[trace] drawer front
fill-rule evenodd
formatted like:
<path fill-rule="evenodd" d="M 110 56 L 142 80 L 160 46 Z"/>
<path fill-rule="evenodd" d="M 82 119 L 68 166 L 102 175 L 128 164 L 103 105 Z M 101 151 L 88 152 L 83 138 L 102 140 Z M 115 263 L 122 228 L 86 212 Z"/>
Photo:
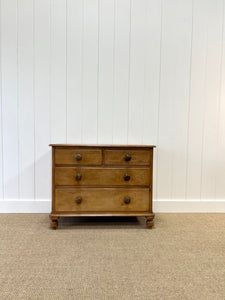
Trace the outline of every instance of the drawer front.
<path fill-rule="evenodd" d="M 149 186 L 150 182 L 150 168 L 131 168 L 127 169 L 123 168 L 84 168 L 62 167 L 55 167 L 55 184 L 58 186 L 132 186 L 130 185 L 139 186 Z"/>
<path fill-rule="evenodd" d="M 73 149 L 56 149 L 55 152 L 55 163 L 58 164 L 67 164 L 86 165 L 101 165 L 102 163 L 102 152 L 101 150 L 97 150 Z"/>
<path fill-rule="evenodd" d="M 71 189 L 56 189 L 55 207 L 57 211 L 66 212 L 64 211 L 85 212 L 105 211 L 110 212 L 126 212 L 131 211 L 140 212 L 149 211 L 149 189 L 119 189 L 121 188 L 113 189 L 109 188 L 101 189 L 93 188 L 85 189 L 81 188 Z"/>
<path fill-rule="evenodd" d="M 105 164 L 108 165 L 149 165 L 151 160 L 151 151 L 149 150 L 131 150 L 127 149 L 129 150 L 106 150 L 104 151 L 105 157 Z"/>

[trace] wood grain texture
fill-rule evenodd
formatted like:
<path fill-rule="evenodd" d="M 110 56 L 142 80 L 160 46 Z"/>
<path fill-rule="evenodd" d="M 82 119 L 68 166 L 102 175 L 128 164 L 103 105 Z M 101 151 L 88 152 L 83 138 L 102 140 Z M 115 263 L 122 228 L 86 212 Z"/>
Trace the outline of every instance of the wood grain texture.
<path fill-rule="evenodd" d="M 55 148 L 52 148 L 52 214 L 55 210 Z"/>
<path fill-rule="evenodd" d="M 121 168 L 91 168 L 85 167 L 81 168 L 65 167 L 55 167 L 55 184 L 59 186 L 120 186 L 133 186 L 131 185 L 140 186 L 148 186 L 150 183 L 150 179 L 149 168 L 131 168 L 127 169 Z M 80 181 L 76 181 L 75 178 L 76 174 L 81 174 L 82 177 Z M 128 174 L 130 177 L 130 181 L 124 181 L 124 174 Z"/>
<path fill-rule="evenodd" d="M 118 189 L 107 188 L 95 189 L 91 188 L 87 189 L 79 188 L 77 189 L 56 189 L 55 204 L 56 202 L 56 211 L 59 212 L 67 211 L 82 212 L 90 211 L 97 212 L 106 211 L 110 212 L 115 211 L 121 212 L 134 211 L 139 212 L 149 211 L 149 189 Z M 124 201 L 125 196 L 130 198 L 130 203 L 125 205 Z M 77 197 L 81 197 L 82 199 L 81 203 L 77 204 L 75 200 Z"/>
<path fill-rule="evenodd" d="M 116 212 L 116 211 L 114 212 L 75 212 L 62 212 L 52 213 L 50 214 L 50 218 L 68 217 L 75 217 L 73 216 L 82 217 L 115 217 L 113 216 L 121 217 L 125 217 L 127 216 L 132 217 L 130 216 L 139 217 L 146 217 L 148 216 L 154 218 L 155 214 L 148 212 L 128 212 L 130 211 L 124 212 Z"/>
<path fill-rule="evenodd" d="M 3 205 L 11 209 L 11 200 L 20 202 L 49 200 L 51 191 L 50 185 L 51 163 L 48 143 L 95 143 L 100 144 L 108 143 L 125 145 L 129 142 L 133 144 L 157 144 L 157 151 L 154 156 L 154 200 L 187 203 L 188 210 L 192 203 L 206 200 L 215 203 L 215 212 L 221 206 L 217 204 L 216 199 L 225 203 L 224 174 L 225 157 L 224 152 L 224 23 L 225 13 L 223 0 L 170 0 L 143 0 L 139 1 L 121 0 L 42 0 L 34 1 L 1 0 L 1 16 L 0 20 L 1 32 L 1 58 L 2 138 L 2 168 L 2 186 L 1 199 L 6 200 Z M 205 205 L 212 211 L 214 206 Z M 193 204 L 193 210 L 199 205 Z"/>
<path fill-rule="evenodd" d="M 75 150 L 71 149 L 56 149 L 55 154 L 55 163 L 58 164 L 67 164 L 86 165 L 101 165 L 102 163 L 102 151 L 100 150 L 89 150 L 79 149 L 79 148 Z M 81 156 L 81 160 L 77 160 L 77 155 Z"/>
<path fill-rule="evenodd" d="M 112 144 L 104 144 L 106 145 L 98 144 L 51 144 L 48 146 L 57 147 L 66 147 L 81 148 L 85 148 L 89 147 L 94 148 L 108 148 L 117 149 L 121 149 L 121 146 L 123 149 L 140 148 L 144 148 L 148 149 L 157 147 L 154 145 L 128 145 L 120 144 L 122 145 Z"/>
<path fill-rule="evenodd" d="M 133 149 L 128 146 L 126 150 L 123 146 L 109 147 L 96 146 L 94 149 L 92 147 L 83 145 L 74 145 L 70 147 L 65 144 L 52 146 L 52 211 L 50 215 L 51 223 L 51 227 L 55 229 L 58 227 L 57 218 L 63 216 L 78 216 L 82 215 L 87 216 L 125 215 L 144 216 L 148 218 L 146 225 L 151 228 L 154 224 L 153 220 L 154 216 L 152 212 L 152 179 L 153 157 L 153 146 L 145 148 L 137 146 Z M 132 165 L 124 165 L 124 156 L 129 158 L 128 162 L 132 161 Z M 98 167 L 93 167 L 87 166 L 98 162 L 102 165 Z M 83 163 L 79 166 L 73 167 L 78 161 Z M 115 164 L 114 168 L 106 163 Z"/>
<path fill-rule="evenodd" d="M 139 166 L 145 165 L 145 166 L 150 164 L 150 151 L 134 150 L 105 150 L 105 158 L 104 163 L 107 165 L 123 165 L 127 166 L 132 165 L 141 165 Z M 126 161 L 125 158 L 126 155 L 130 155 L 131 158 L 130 161 Z"/>

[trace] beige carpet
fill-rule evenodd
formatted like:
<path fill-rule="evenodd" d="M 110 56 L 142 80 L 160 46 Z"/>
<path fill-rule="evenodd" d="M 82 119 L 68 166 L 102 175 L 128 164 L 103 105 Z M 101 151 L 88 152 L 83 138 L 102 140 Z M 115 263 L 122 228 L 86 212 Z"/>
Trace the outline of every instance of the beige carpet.
<path fill-rule="evenodd" d="M 117 299 L 205 299 L 225 299 L 225 214 L 156 214 L 155 228 L 151 230 L 145 227 L 144 219 L 129 218 L 79 219 L 65 219 L 59 223 L 59 230 L 50 230 L 48 215 L 44 214 L 0 214 L 0 300 L 17 299 Z"/>

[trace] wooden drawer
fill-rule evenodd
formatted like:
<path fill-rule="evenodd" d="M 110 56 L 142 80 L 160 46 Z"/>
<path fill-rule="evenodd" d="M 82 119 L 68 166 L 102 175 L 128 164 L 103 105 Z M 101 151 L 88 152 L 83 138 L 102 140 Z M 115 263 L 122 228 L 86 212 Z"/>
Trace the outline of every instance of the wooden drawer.
<path fill-rule="evenodd" d="M 126 189 L 116 188 L 118 189 L 108 188 L 101 189 L 95 188 L 87 188 L 89 189 L 77 188 L 73 189 L 67 188 L 69 189 L 56 189 L 55 197 L 55 203 L 56 211 L 65 212 L 71 211 L 76 212 L 99 212 L 106 211 L 111 212 L 115 211 L 120 212 L 132 211 L 139 212 L 145 212 L 149 210 L 149 189 Z"/>
<path fill-rule="evenodd" d="M 87 168 L 59 167 L 55 167 L 55 182 L 56 186 L 133 186 L 149 186 L 150 182 L 150 168 L 128 168 L 130 169 L 122 168 Z M 126 175 L 126 179 L 131 178 L 128 180 L 124 180 Z M 79 175 L 82 176 L 79 181 Z"/>
<path fill-rule="evenodd" d="M 101 150 L 89 149 L 56 149 L 55 152 L 55 163 L 58 164 L 67 164 L 86 165 L 101 165 L 102 163 L 102 152 Z"/>
<path fill-rule="evenodd" d="M 129 150 L 106 150 L 104 151 L 105 159 L 105 164 L 108 165 L 128 165 L 126 166 L 133 165 L 138 165 L 142 166 L 147 165 L 149 166 L 151 159 L 151 154 L 150 150 L 131 150 L 127 149 Z"/>

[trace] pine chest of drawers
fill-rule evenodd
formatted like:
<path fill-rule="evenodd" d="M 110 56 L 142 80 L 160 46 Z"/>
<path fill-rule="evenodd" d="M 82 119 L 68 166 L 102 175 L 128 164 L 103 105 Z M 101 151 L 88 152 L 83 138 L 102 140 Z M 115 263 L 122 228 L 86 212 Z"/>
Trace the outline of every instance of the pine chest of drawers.
<path fill-rule="evenodd" d="M 92 216 L 141 216 L 146 217 L 146 225 L 151 228 L 154 224 L 154 215 L 152 211 L 152 183 L 153 161 L 153 150 L 154 146 L 115 146 L 107 145 L 101 146 L 97 145 L 83 146 L 85 145 L 51 144 L 52 150 L 52 211 L 50 215 L 51 223 L 51 228 L 57 228 L 59 217 Z"/>

